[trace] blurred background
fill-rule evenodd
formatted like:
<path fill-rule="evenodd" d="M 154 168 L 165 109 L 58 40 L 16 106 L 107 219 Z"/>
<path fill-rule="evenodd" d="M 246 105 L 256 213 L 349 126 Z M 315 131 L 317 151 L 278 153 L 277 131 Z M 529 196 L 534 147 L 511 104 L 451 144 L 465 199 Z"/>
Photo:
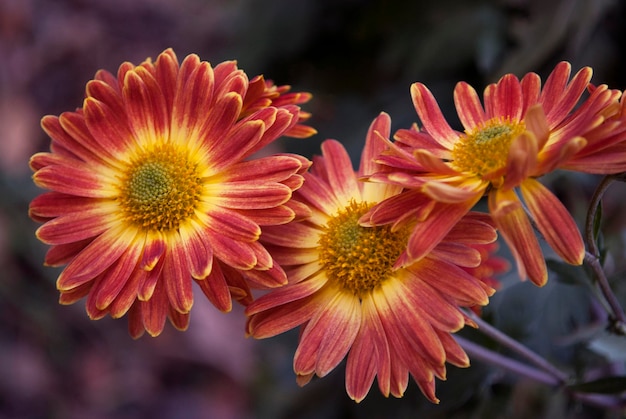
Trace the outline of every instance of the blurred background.
<path fill-rule="evenodd" d="M 624 412 L 599 408 L 568 399 L 567 394 L 476 361 L 465 371 L 450 367 L 448 381 L 437 385 L 441 405 L 428 404 L 412 381 L 404 399 L 384 399 L 375 385 L 363 403 L 355 404 L 345 394 L 343 365 L 325 378 L 298 388 L 291 367 L 297 336 L 295 332 L 259 342 L 244 338 L 244 316 L 240 307 L 225 316 L 197 295 L 188 332 L 175 332 L 169 325 L 159 338 L 130 339 L 125 319 L 88 321 L 82 302 L 71 306 L 58 306 L 55 281 L 60 270 L 41 266 L 46 248 L 33 237 L 37 225 L 27 217 L 28 201 L 41 192 L 31 183 L 28 159 L 35 152 L 48 150 L 49 140 L 39 127 L 40 117 L 81 107 L 86 82 L 101 68 L 114 72 L 124 60 L 137 64 L 172 46 L 180 59 L 191 52 L 214 64 L 234 58 L 250 77 L 257 74 L 315 96 L 305 107 L 319 134 L 307 140 L 280 139 L 277 148 L 311 157 L 325 138 L 342 140 L 357 162 L 369 123 L 381 110 L 391 114 L 394 131 L 417 121 L 408 90 L 414 81 L 424 82 L 434 93 L 450 121 L 456 121 L 451 95 L 456 81 L 466 80 L 480 90 L 506 73 L 538 72 L 544 79 L 559 60 L 570 60 L 575 71 L 586 64 L 594 68 L 594 82 L 623 90 L 626 86 L 625 2 L 617 0 L 451 0 L 394 1 L 381 0 L 0 0 L 0 418 L 355 418 L 620 418 Z M 484 313 L 485 318 L 572 374 L 624 374 L 625 340 L 604 333 L 606 313 L 592 300 L 583 269 L 571 270 L 554 263 L 550 282 L 543 290 L 518 281 L 515 273 L 501 277 L 502 287 Z M 624 303 L 625 187 L 611 188 L 604 203 L 604 231 L 610 251 L 607 259 L 615 290 Z M 560 173 L 545 179 L 581 223 L 598 178 Z M 471 330 L 463 335 L 500 349 Z"/>

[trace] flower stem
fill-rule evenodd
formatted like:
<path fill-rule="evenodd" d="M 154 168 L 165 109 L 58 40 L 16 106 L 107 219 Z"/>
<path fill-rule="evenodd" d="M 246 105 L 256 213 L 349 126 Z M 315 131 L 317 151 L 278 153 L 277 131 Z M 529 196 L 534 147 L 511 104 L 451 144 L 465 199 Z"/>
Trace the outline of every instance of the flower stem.
<path fill-rule="evenodd" d="M 585 225 L 585 239 L 588 250 L 585 254 L 584 260 L 592 269 L 598 286 L 608 305 L 608 310 L 610 313 L 611 323 L 610 330 L 617 334 L 626 335 L 626 317 L 623 310 L 611 288 L 606 275 L 600 261 L 600 253 L 596 241 L 595 233 L 596 215 L 604 194 L 615 179 L 615 176 L 605 176 L 596 189 L 591 199 L 588 210 Z"/>
<path fill-rule="evenodd" d="M 560 383 L 566 383 L 568 380 L 568 375 L 551 364 L 542 357 L 517 341 L 508 336 L 485 321 L 473 312 L 469 310 L 464 310 L 465 314 L 478 325 L 480 331 L 487 336 L 491 338 L 505 347 L 515 352 L 529 361 L 553 377 Z"/>
<path fill-rule="evenodd" d="M 548 385 L 558 386 L 561 382 L 558 378 L 541 370 L 524 364 L 518 361 L 483 347 L 458 335 L 454 337 L 467 353 L 471 359 L 477 360 L 497 366 L 514 373 Z"/>
<path fill-rule="evenodd" d="M 499 367 L 508 371 L 544 384 L 554 386 L 559 386 L 564 385 L 563 381 L 551 374 L 527 365 L 481 346 L 471 341 L 457 335 L 454 335 L 455 339 L 463 348 L 470 357 L 470 358 Z M 610 395 L 579 393 L 570 393 L 573 398 L 594 405 L 602 407 L 615 408 L 623 407 L 625 403 L 623 399 Z"/>

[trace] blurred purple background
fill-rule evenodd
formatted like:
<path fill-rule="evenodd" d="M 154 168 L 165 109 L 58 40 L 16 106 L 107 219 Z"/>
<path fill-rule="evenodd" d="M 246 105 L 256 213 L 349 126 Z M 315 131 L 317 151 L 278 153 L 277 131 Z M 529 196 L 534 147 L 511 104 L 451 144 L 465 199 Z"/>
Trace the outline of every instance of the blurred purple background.
<path fill-rule="evenodd" d="M 36 224 L 27 218 L 28 202 L 40 192 L 31 182 L 27 159 L 35 152 L 47 150 L 49 142 L 39 126 L 40 117 L 81 107 L 85 84 L 100 67 L 114 72 L 124 60 L 137 64 L 172 46 L 180 59 L 192 52 L 213 63 L 235 58 L 250 77 L 259 74 L 315 96 L 304 108 L 314 114 L 310 122 L 320 133 L 308 140 L 280 139 L 277 148 L 311 157 L 325 138 L 341 139 L 356 161 L 369 123 L 383 109 L 391 115 L 394 131 L 417 120 L 409 94 L 410 83 L 420 80 L 429 86 L 453 122 L 452 91 L 456 81 L 467 80 L 479 90 L 503 74 L 536 71 L 545 78 L 556 62 L 568 59 L 576 70 L 587 64 L 594 68 L 594 82 L 620 89 L 626 88 L 626 46 L 623 40 L 626 7 L 619 0 L 437 0 L 413 1 L 353 0 L 180 0 L 0 0 L 0 343 L 0 418 L 350 418 L 431 417 L 435 418 L 622 417 L 618 414 L 570 402 L 564 394 L 477 363 L 467 370 L 450 369 L 448 382 L 438 385 L 439 407 L 428 404 L 412 382 L 404 399 L 383 399 L 375 385 L 366 400 L 357 406 L 344 394 L 343 367 L 301 389 L 296 386 L 291 366 L 297 337 L 295 332 L 260 342 L 244 338 L 244 317 L 240 306 L 227 315 L 218 312 L 197 293 L 190 328 L 186 333 L 175 332 L 169 325 L 160 337 L 132 340 L 126 332 L 126 320 L 88 321 L 82 302 L 68 307 L 58 305 L 54 281 L 60 270 L 41 266 L 46 248 L 33 237 Z M 594 326 L 594 306 L 583 287 L 555 280 L 542 291 L 513 277 L 502 278 L 504 286 L 485 313 L 491 321 L 559 364 L 620 368 L 623 359 L 608 363 L 616 347 L 601 343 L 595 348 L 577 334 Z M 615 188 L 605 202 L 608 243 L 614 248 L 613 264 L 616 275 L 624 270 L 624 188 Z M 546 179 L 580 221 L 597 178 L 558 175 Z"/>

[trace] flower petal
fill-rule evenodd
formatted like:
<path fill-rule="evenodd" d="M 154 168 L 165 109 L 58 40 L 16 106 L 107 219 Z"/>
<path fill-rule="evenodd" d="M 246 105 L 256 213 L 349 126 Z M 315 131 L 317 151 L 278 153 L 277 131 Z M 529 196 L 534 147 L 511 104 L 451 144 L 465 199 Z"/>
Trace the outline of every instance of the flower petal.
<path fill-rule="evenodd" d="M 321 147 L 324 158 L 326 172 L 328 177 L 328 181 L 334 188 L 335 195 L 340 202 L 348 202 L 352 199 L 356 199 L 360 198 L 359 188 L 357 184 L 357 179 L 349 156 L 342 144 L 334 140 L 327 140 L 323 142 Z"/>
<path fill-rule="evenodd" d="M 117 227 L 107 231 L 95 239 L 78 254 L 68 265 L 59 276 L 57 280 L 57 288 L 62 291 L 69 290 L 92 280 L 103 272 L 119 259 L 122 254 L 128 251 L 131 246 L 133 246 L 136 238 L 136 231 L 133 229 L 128 229 Z"/>
<path fill-rule="evenodd" d="M 427 87 L 421 83 L 414 83 L 411 87 L 411 94 L 414 106 L 425 129 L 430 135 L 446 149 L 451 150 L 459 137 L 459 133 L 455 131 L 449 126 L 440 109 L 435 98 Z"/>
<path fill-rule="evenodd" d="M 299 374 L 306 374 L 312 361 L 314 362 L 314 370 L 318 376 L 323 377 L 336 367 L 346 355 L 358 333 L 361 321 L 360 301 L 356 296 L 339 292 L 330 298 L 324 310 L 320 310 L 317 314 L 307 325 L 302 333 L 300 342 L 294 357 L 294 370 Z"/>
<path fill-rule="evenodd" d="M 532 227 L 524 210 L 521 203 L 513 190 L 495 190 L 490 193 L 488 202 L 490 212 L 496 225 L 509 247 L 516 261 L 520 277 L 524 280 L 528 276 L 532 282 L 539 286 L 545 285 L 547 278 L 547 271 L 545 261 Z"/>
<path fill-rule="evenodd" d="M 221 265 L 217 260 L 212 263 L 212 269 L 209 275 L 204 278 L 196 280 L 204 294 L 217 309 L 223 312 L 230 312 L 232 309 L 232 300 L 226 279 L 222 270 Z"/>
<path fill-rule="evenodd" d="M 454 101 L 458 116 L 462 124 L 466 131 L 472 131 L 483 124 L 487 119 L 485 112 L 478 96 L 474 88 L 466 82 L 460 82 L 455 86 L 454 93 Z"/>
<path fill-rule="evenodd" d="M 558 199 L 546 188 L 540 183 L 533 179 L 527 179 L 520 188 L 524 200 L 537 225 L 537 227 L 550 246 L 567 262 L 574 265 L 582 264 L 585 253 L 585 247 L 579 230 L 570 213 Z"/>

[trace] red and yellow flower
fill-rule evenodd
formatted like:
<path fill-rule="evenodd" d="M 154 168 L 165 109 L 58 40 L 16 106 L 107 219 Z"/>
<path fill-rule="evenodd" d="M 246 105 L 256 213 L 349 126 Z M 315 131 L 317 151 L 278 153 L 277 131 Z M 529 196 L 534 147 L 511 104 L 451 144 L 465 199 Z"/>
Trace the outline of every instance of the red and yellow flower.
<path fill-rule="evenodd" d="M 246 308 L 248 333 L 255 338 L 271 337 L 296 327 L 302 326 L 293 366 L 299 384 L 304 385 L 315 375 L 324 377 L 346 357 L 346 390 L 351 399 L 359 401 L 366 397 L 375 377 L 383 395 L 403 396 L 411 374 L 429 401 L 436 402 L 434 378 L 446 379 L 445 361 L 461 367 L 469 365 L 467 355 L 450 335 L 470 322 L 459 308 L 486 304 L 494 290 L 484 282 L 470 275 L 465 269 L 478 267 L 482 260 L 477 247 L 496 241 L 496 233 L 487 215 L 471 213 L 458 221 L 433 249 L 418 260 L 396 270 L 393 265 L 405 248 L 412 224 L 395 228 L 390 226 L 362 227 L 358 220 L 375 204 L 398 196 L 403 189 L 396 185 L 360 182 L 359 178 L 380 169 L 373 159 L 386 147 L 383 137 L 389 137 L 390 119 L 384 112 L 375 119 L 369 129 L 359 171 L 354 173 L 348 154 L 340 143 L 330 139 L 322 144 L 322 157 L 316 157 L 302 187 L 294 193 L 294 199 L 308 206 L 313 214 L 302 221 L 263 228 L 261 240 L 287 273 L 289 283 L 258 298 Z"/>
<path fill-rule="evenodd" d="M 42 118 L 42 127 L 51 138 L 51 151 L 34 155 L 30 161 L 35 184 L 50 191 L 35 198 L 30 205 L 30 217 L 44 223 L 36 232 L 38 239 L 51 246 L 44 261 L 53 267 L 67 264 L 57 280 L 61 304 L 71 304 L 85 296 L 88 316 L 96 320 L 108 314 L 117 319 L 129 312 L 129 332 L 137 338 L 146 330 L 154 336 L 162 332 L 167 317 L 178 330 L 187 328 L 193 301 L 192 277 L 217 309 L 230 311 L 233 297 L 245 303 L 251 302 L 249 282 L 270 288 L 286 282 L 285 274 L 258 240 L 263 226 L 290 222 L 303 208 L 289 201 L 293 191 L 301 186 L 309 161 L 300 156 L 283 154 L 245 161 L 249 156 L 297 126 L 301 112 L 294 99 L 276 106 L 281 92 L 270 101 L 242 113 L 249 86 L 248 76 L 231 61 L 213 67 L 192 54 L 179 63 L 171 48 L 160 54 L 155 62 L 148 60 L 138 66 L 124 62 L 116 75 L 100 70 L 88 84 L 82 109 Z"/>
<path fill-rule="evenodd" d="M 489 211 L 497 227 L 513 253 L 521 278 L 529 277 L 535 284 L 542 285 L 548 280 L 545 260 L 533 228 L 533 224 L 556 253 L 570 264 L 581 264 L 584 256 L 584 245 L 576 224 L 565 207 L 537 178 L 560 167 L 579 168 L 584 156 L 615 142 L 611 135 L 612 121 L 619 109 L 618 100 L 620 93 L 602 86 L 590 90 L 589 96 L 580 104 L 583 93 L 590 87 L 591 68 L 583 68 L 570 79 L 571 65 L 561 61 L 549 76 L 543 88 L 538 74 L 529 73 L 520 80 L 510 73 L 484 90 L 484 107 L 476 91 L 465 82 L 458 83 L 454 92 L 454 102 L 465 132 L 454 131 L 446 121 L 432 93 L 421 83 L 412 84 L 411 91 L 414 105 L 424 128 L 420 131 L 415 124 L 411 129 L 398 131 L 388 149 L 378 160 L 386 169 L 369 177 L 369 181 L 393 184 L 419 193 L 405 193 L 374 208 L 362 221 L 366 225 L 394 223 L 415 218 L 420 220 L 410 238 L 407 252 L 401 263 L 410 263 L 431 251 L 433 247 L 483 196 L 487 195 Z"/>

